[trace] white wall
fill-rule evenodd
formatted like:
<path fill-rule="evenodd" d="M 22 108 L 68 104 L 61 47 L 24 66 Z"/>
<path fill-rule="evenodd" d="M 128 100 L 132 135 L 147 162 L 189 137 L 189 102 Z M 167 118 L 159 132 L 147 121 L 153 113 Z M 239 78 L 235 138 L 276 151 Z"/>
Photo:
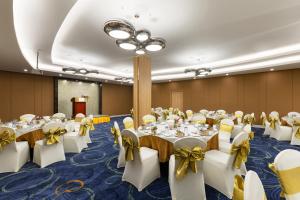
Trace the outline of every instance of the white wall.
<path fill-rule="evenodd" d="M 87 115 L 90 114 L 99 114 L 99 86 L 96 84 L 92 83 L 88 83 L 62 80 L 58 80 L 58 112 L 66 113 L 67 117 L 71 117 L 72 115 L 72 105 L 71 98 L 75 97 L 79 97 L 83 95 L 85 96 L 89 96 L 86 109 Z"/>

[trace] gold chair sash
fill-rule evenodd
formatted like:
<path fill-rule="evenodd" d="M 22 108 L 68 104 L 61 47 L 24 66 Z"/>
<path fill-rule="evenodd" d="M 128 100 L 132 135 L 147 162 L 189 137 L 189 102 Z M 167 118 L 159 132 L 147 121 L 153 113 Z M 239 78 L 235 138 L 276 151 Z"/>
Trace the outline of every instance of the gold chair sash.
<path fill-rule="evenodd" d="M 49 145 L 55 144 L 60 142 L 59 140 L 60 136 L 61 136 L 67 132 L 67 130 L 63 128 L 52 128 L 50 129 L 49 130 L 49 131 L 45 133 L 46 140 L 46 144 Z"/>
<path fill-rule="evenodd" d="M 16 140 L 16 136 L 15 133 L 10 133 L 9 131 L 5 130 L 1 133 L 0 134 L 0 151 L 2 151 L 5 147 L 6 146 L 10 144 Z"/>
<path fill-rule="evenodd" d="M 271 117 L 270 120 L 270 128 L 274 129 L 275 131 L 276 127 L 276 123 L 277 123 L 279 119 L 274 117 Z"/>
<path fill-rule="evenodd" d="M 242 177 L 238 175 L 236 175 L 234 181 L 234 187 L 233 196 L 233 200 L 244 200 L 244 181 Z"/>
<path fill-rule="evenodd" d="M 113 126 L 112 128 L 111 126 L 111 132 L 114 138 L 114 144 L 117 144 L 118 142 L 118 138 L 121 134 L 119 129 L 117 129 Z"/>
<path fill-rule="evenodd" d="M 262 121 L 262 126 L 265 127 L 266 126 L 266 122 L 267 120 L 266 116 L 262 115 L 261 114 L 260 118 Z"/>
<path fill-rule="evenodd" d="M 252 130 L 249 134 L 249 139 L 252 140 L 254 139 L 254 132 Z"/>
<path fill-rule="evenodd" d="M 129 121 L 124 123 L 125 129 L 130 129 L 134 128 L 134 125 L 132 121 Z"/>
<path fill-rule="evenodd" d="M 134 160 L 134 150 L 137 149 L 139 150 L 140 147 L 136 145 L 131 137 L 127 136 L 122 136 L 122 144 L 125 150 L 125 157 L 126 161 L 130 161 Z"/>
<path fill-rule="evenodd" d="M 270 164 L 269 163 L 269 168 L 276 174 L 278 179 L 281 186 L 281 191 L 282 189 L 280 196 L 283 197 L 285 196 L 283 195 L 292 195 L 298 193 L 300 193 L 300 167 L 293 168 L 285 170 L 277 170 L 275 167 L 274 163 Z"/>
<path fill-rule="evenodd" d="M 199 161 L 204 159 L 205 154 L 199 146 L 195 146 L 192 150 L 190 148 L 186 147 L 178 149 L 176 149 L 174 153 L 175 157 L 175 158 L 180 160 L 180 162 L 176 170 L 176 177 L 177 179 L 181 179 L 187 174 L 188 168 L 189 166 L 193 172 L 196 173 L 197 173 L 197 166 L 196 161 Z"/>
<path fill-rule="evenodd" d="M 236 156 L 234 162 L 234 166 L 236 169 L 240 169 L 242 163 L 245 162 L 243 163 L 247 162 L 247 158 L 250 151 L 250 145 L 249 140 L 245 140 L 238 146 L 237 146 L 233 144 L 231 150 L 231 154 L 235 154 L 236 152 Z"/>
<path fill-rule="evenodd" d="M 296 121 L 293 122 L 293 127 L 296 129 L 295 136 L 297 139 L 300 139 L 300 122 Z"/>
<path fill-rule="evenodd" d="M 251 116 L 248 116 L 244 118 L 243 121 L 244 124 L 248 124 L 252 125 L 255 120 L 255 118 Z"/>
<path fill-rule="evenodd" d="M 222 131 L 226 132 L 231 133 L 234 127 L 230 125 L 225 124 L 221 124 L 220 127 L 220 131 Z"/>

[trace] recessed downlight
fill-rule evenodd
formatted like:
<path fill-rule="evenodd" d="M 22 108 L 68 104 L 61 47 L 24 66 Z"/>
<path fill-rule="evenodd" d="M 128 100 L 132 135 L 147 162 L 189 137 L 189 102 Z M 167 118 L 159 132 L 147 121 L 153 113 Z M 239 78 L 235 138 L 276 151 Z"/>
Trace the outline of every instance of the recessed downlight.
<path fill-rule="evenodd" d="M 142 55 L 146 53 L 144 49 L 138 49 L 137 51 L 136 49 L 136 54 L 141 55 Z"/>
<path fill-rule="evenodd" d="M 28 69 L 24 69 L 24 72 L 28 72 Z"/>
<path fill-rule="evenodd" d="M 145 30 L 140 30 L 142 31 L 138 31 L 136 34 L 136 39 L 141 42 L 143 42 L 147 41 L 150 37 L 150 32 Z"/>

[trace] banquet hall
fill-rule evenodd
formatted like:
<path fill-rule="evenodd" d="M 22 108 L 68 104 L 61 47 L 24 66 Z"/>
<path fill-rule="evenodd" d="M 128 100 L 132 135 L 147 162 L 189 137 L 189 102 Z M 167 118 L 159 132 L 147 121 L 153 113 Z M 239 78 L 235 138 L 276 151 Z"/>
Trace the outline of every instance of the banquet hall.
<path fill-rule="evenodd" d="M 109 0 L 0 0 L 0 200 L 67 200 L 71 199 L 88 200 L 251 200 L 300 200 L 300 11 L 300 1 L 258 0 L 245 1 L 235 0 L 151 0 Z"/>

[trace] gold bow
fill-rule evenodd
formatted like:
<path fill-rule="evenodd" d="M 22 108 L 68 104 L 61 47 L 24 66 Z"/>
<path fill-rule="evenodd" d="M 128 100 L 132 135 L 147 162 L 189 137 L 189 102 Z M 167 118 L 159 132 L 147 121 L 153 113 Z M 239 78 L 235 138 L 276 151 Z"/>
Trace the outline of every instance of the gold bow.
<path fill-rule="evenodd" d="M 202 147 L 196 146 L 191 150 L 190 148 L 186 147 L 178 149 L 175 150 L 174 154 L 176 159 L 180 159 L 180 162 L 176 170 L 176 178 L 178 179 L 182 179 L 187 173 L 188 168 L 190 165 L 191 170 L 195 173 L 197 173 L 197 166 L 196 161 L 198 161 L 203 160 L 205 155 L 201 148 Z"/>
<path fill-rule="evenodd" d="M 252 140 L 254 139 L 254 132 L 252 130 L 249 134 L 249 139 Z"/>
<path fill-rule="evenodd" d="M 240 169 L 242 163 L 247 161 L 247 158 L 250 151 L 250 147 L 249 140 L 246 140 L 241 143 L 241 144 L 237 146 L 234 143 L 232 146 L 231 150 L 231 154 L 235 154 L 236 152 L 236 156 L 234 162 L 234 166 L 236 169 Z"/>
<path fill-rule="evenodd" d="M 81 124 L 80 126 L 79 133 L 80 136 L 86 136 L 88 129 L 91 130 L 95 130 L 94 126 L 91 120 L 88 120 L 85 124 Z"/>
<path fill-rule="evenodd" d="M 276 123 L 278 122 L 278 118 L 274 117 L 271 117 L 270 120 L 270 128 L 274 129 L 275 131 L 276 127 Z"/>
<path fill-rule="evenodd" d="M 295 137 L 298 139 L 300 139 L 300 122 L 296 121 L 294 121 L 293 125 L 296 130 Z"/>
<path fill-rule="evenodd" d="M 10 144 L 16 140 L 16 136 L 15 133 L 10 133 L 9 131 L 5 130 L 1 133 L 0 134 L 0 151 L 2 151 L 5 147 L 5 146 Z"/>
<path fill-rule="evenodd" d="M 116 127 L 111 127 L 111 132 L 114 137 L 114 144 L 117 144 L 118 142 L 118 138 L 121 134 L 120 135 L 120 130 L 115 128 Z"/>
<path fill-rule="evenodd" d="M 45 132 L 46 142 L 47 140 L 47 145 L 51 145 L 59 142 L 59 140 L 60 136 L 61 136 L 67 132 L 67 130 L 63 128 L 51 128 L 46 134 Z"/>
<path fill-rule="evenodd" d="M 255 118 L 251 116 L 246 116 L 245 118 L 244 116 L 243 122 L 244 124 L 248 124 L 252 125 L 255 120 Z"/>
<path fill-rule="evenodd" d="M 136 147 L 139 151 L 139 146 L 135 145 L 135 144 L 132 138 L 128 136 L 122 136 L 122 144 L 125 149 L 125 157 L 126 161 L 130 161 L 134 160 L 134 151 Z"/>
<path fill-rule="evenodd" d="M 221 124 L 220 127 L 220 131 L 222 131 L 226 132 L 231 133 L 234 127 L 230 125 L 225 124 Z"/>
<path fill-rule="evenodd" d="M 233 196 L 233 200 L 243 200 L 244 198 L 244 181 L 242 177 L 238 175 L 236 175 L 234 181 L 234 187 Z"/>
<path fill-rule="evenodd" d="M 262 115 L 261 114 L 260 118 L 262 121 L 262 126 L 265 127 L 266 126 L 266 122 L 267 120 L 266 116 Z"/>
<path fill-rule="evenodd" d="M 284 197 L 285 193 L 287 195 L 292 195 L 300 192 L 300 181 L 299 183 L 300 177 L 300 167 L 293 168 L 285 170 L 277 170 L 275 167 L 274 163 L 270 163 L 269 166 L 270 169 L 276 174 L 278 179 L 281 186 L 281 191 L 280 196 L 283 197 Z"/>

